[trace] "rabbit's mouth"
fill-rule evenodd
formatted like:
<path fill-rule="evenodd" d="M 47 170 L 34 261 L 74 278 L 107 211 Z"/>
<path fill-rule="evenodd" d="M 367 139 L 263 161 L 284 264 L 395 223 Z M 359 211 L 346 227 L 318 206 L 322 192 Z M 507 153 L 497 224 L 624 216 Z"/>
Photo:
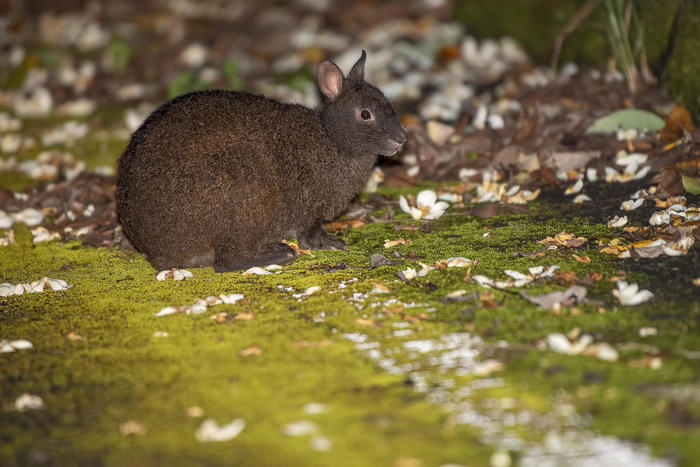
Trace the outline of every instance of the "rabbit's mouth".
<path fill-rule="evenodd" d="M 403 149 L 404 143 L 405 145 L 405 140 L 401 142 L 396 141 L 391 138 L 387 143 L 385 149 L 379 152 L 379 154 L 386 157 L 390 157 L 396 154 Z"/>

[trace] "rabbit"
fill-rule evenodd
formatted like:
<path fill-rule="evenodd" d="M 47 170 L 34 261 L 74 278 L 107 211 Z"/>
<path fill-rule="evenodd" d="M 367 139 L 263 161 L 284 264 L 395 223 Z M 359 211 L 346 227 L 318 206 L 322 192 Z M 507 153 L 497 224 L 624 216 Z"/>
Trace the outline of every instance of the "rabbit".
<path fill-rule="evenodd" d="M 344 211 L 368 178 L 379 155 L 393 156 L 403 148 L 406 138 L 398 117 L 381 91 L 364 80 L 365 50 L 346 77 L 335 63 L 326 60 L 317 66 L 317 80 L 323 102 L 317 110 L 244 92 L 213 90 L 188 93 L 166 103 L 152 113 L 133 134 L 118 163 L 116 198 L 118 219 L 128 240 L 157 269 L 213 266 L 218 273 L 274 264 L 283 264 L 295 259 L 297 252 L 281 240 L 296 238 L 302 249 L 345 249 L 345 242 L 326 233 L 323 223 L 334 219 Z"/>

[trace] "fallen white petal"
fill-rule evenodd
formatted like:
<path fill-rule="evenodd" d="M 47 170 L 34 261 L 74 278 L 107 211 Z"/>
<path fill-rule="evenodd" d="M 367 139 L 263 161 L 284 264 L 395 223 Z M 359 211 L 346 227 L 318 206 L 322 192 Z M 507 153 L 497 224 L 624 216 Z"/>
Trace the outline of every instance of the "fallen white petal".
<path fill-rule="evenodd" d="M 625 281 L 618 281 L 617 284 L 618 290 L 613 290 L 613 294 L 622 305 L 633 306 L 643 303 L 651 299 L 655 295 L 648 290 L 639 290 L 638 284 L 634 283 L 628 283 Z"/>
<path fill-rule="evenodd" d="M 568 195 L 578 193 L 582 190 L 584 184 L 582 178 L 579 178 L 574 184 L 569 186 L 565 191 L 565 195 Z"/>
<path fill-rule="evenodd" d="M 320 414 L 324 413 L 328 410 L 327 409 L 325 405 L 320 403 L 309 403 L 303 406 L 303 411 L 307 414 Z"/>
<path fill-rule="evenodd" d="M 208 419 L 204 420 L 197 430 L 195 435 L 197 440 L 200 442 L 219 442 L 231 440 L 239 435 L 245 427 L 245 421 L 241 418 L 236 418 L 229 424 L 221 426 L 213 419 Z"/>
<path fill-rule="evenodd" d="M 401 210 L 408 214 L 411 214 L 411 210 L 408 204 L 408 202 L 406 198 L 402 195 L 401 195 L 399 199 L 399 203 Z"/>
<path fill-rule="evenodd" d="M 621 227 L 627 224 L 628 220 L 627 216 L 623 216 L 621 217 L 615 216 L 614 218 L 607 223 L 608 227 L 614 228 L 617 227 Z"/>
<path fill-rule="evenodd" d="M 234 304 L 238 301 L 244 298 L 244 294 L 232 294 L 228 295 L 219 295 L 219 298 L 226 304 Z"/>
<path fill-rule="evenodd" d="M 405 270 L 401 271 L 402 275 L 405 280 L 411 280 L 417 277 L 417 271 L 413 268 L 408 268 Z"/>
<path fill-rule="evenodd" d="M 244 274 L 266 275 L 272 274 L 271 273 L 271 272 L 260 267 L 252 267 L 245 271 Z"/>
<path fill-rule="evenodd" d="M 188 270 L 182 269 L 176 269 L 173 273 L 173 279 L 177 281 L 179 281 L 183 280 L 187 278 L 193 277 L 193 273 Z"/>
<path fill-rule="evenodd" d="M 573 354 L 573 350 L 571 342 L 569 341 L 567 337 L 560 333 L 550 333 L 546 338 L 546 342 L 549 348 L 555 352 L 569 355 Z"/>
<path fill-rule="evenodd" d="M 313 450 L 325 452 L 330 450 L 332 446 L 331 441 L 327 437 L 323 436 L 316 436 L 311 439 L 311 446 Z"/>
<path fill-rule="evenodd" d="M 645 199 L 643 198 L 638 198 L 640 199 L 632 200 L 627 200 L 621 203 L 621 209 L 624 210 L 628 211 L 636 209 L 639 207 L 644 203 Z"/>
<path fill-rule="evenodd" d="M 298 421 L 291 422 L 283 426 L 283 433 L 288 436 L 300 436 L 317 433 L 317 428 L 316 424 L 310 421 L 306 420 L 300 420 Z"/>
<path fill-rule="evenodd" d="M 163 316 L 173 314 L 177 312 L 176 308 L 171 306 L 167 306 L 169 307 L 162 308 L 159 312 L 155 313 L 155 316 Z"/>
<path fill-rule="evenodd" d="M 31 208 L 26 208 L 14 215 L 15 221 L 25 223 L 27 226 L 32 227 L 36 226 L 42 222 L 44 216 L 41 212 L 35 209 Z"/>
<path fill-rule="evenodd" d="M 485 276 L 481 275 L 474 275 L 476 276 L 472 276 L 472 279 L 478 283 L 480 285 L 487 288 L 494 285 L 494 284 L 493 280 Z"/>
<path fill-rule="evenodd" d="M 41 397 L 27 393 L 25 393 L 16 399 L 15 404 L 15 409 L 21 412 L 28 410 L 36 410 L 44 408 L 44 403 Z"/>
<path fill-rule="evenodd" d="M 432 206 L 436 203 L 437 197 L 436 193 L 431 190 L 424 190 L 418 193 L 416 200 L 416 203 L 419 208 L 423 207 L 428 208 Z"/>

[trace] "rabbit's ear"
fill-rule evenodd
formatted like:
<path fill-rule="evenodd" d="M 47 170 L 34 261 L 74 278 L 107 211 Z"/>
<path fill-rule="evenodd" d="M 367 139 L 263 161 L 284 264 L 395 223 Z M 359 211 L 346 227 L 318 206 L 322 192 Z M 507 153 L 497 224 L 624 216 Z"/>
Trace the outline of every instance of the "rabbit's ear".
<path fill-rule="evenodd" d="M 321 92 L 332 101 L 338 97 L 341 91 L 344 78 L 342 72 L 335 63 L 328 61 L 324 61 L 318 65 L 317 72 L 317 79 Z"/>
<path fill-rule="evenodd" d="M 348 75 L 349 79 L 361 81 L 364 80 L 364 67 L 366 58 L 366 54 L 363 49 L 361 56 L 351 69 Z"/>

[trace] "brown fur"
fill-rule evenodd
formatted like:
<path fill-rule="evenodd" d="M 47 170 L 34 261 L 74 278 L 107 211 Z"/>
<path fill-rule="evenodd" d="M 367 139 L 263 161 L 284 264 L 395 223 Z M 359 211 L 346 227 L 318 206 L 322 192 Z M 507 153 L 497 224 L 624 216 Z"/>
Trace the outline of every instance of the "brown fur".
<path fill-rule="evenodd" d="M 157 268 L 213 266 L 219 272 L 288 261 L 294 258 L 293 250 L 279 241 L 296 236 L 303 248 L 344 248 L 344 242 L 325 233 L 323 223 L 342 213 L 368 177 L 379 153 L 396 153 L 406 138 L 392 109 L 381 93 L 362 79 L 364 54 L 347 79 L 334 77 L 333 63 L 325 62 L 326 69 L 319 68 L 319 79 L 343 79 L 340 95 L 326 95 L 326 105 L 317 113 L 300 105 L 281 103 L 265 97 L 246 93 L 219 90 L 190 93 L 167 103 L 155 111 L 134 134 L 119 161 L 116 198 L 118 216 L 128 240 Z M 370 108 L 376 117 L 376 122 L 360 121 L 359 108 Z"/>

